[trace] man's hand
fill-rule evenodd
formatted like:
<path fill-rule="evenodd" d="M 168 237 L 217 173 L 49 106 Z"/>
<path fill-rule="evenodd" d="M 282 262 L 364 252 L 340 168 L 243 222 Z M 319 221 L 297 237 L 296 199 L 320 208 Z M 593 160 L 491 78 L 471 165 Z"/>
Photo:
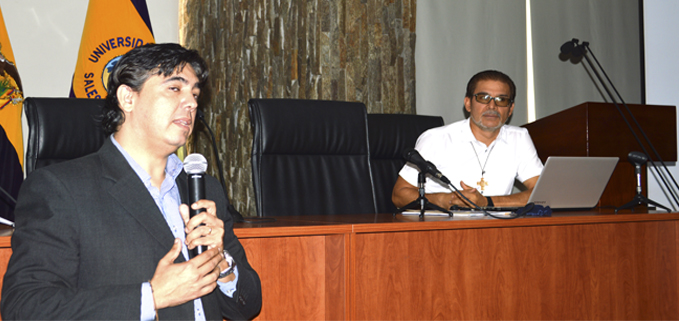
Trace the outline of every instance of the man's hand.
<path fill-rule="evenodd" d="M 480 207 L 483 207 L 487 205 L 487 201 L 485 197 L 475 188 L 467 185 L 461 181 L 459 185 L 463 188 L 459 193 L 465 196 L 471 201 Z M 455 194 L 456 197 L 453 197 L 452 204 L 465 207 L 471 207 L 473 206 L 461 197 L 459 195 Z"/>
<path fill-rule="evenodd" d="M 205 200 L 200 200 L 191 205 L 193 209 L 206 208 L 205 212 L 200 213 L 192 218 L 190 218 L 188 205 L 184 204 L 180 204 L 180 213 L 185 223 L 186 243 L 189 250 L 201 245 L 205 245 L 209 249 L 216 248 L 221 254 L 223 249 L 224 225 L 223 221 L 218 218 L 216 214 L 216 206 L 213 201 Z M 219 262 L 218 273 L 228 268 L 229 264 L 223 259 Z M 235 274 L 230 274 L 219 281 L 226 282 L 231 281 L 235 279 Z"/>
<path fill-rule="evenodd" d="M 397 207 L 401 207 L 405 206 L 419 197 L 419 192 L 418 188 L 412 185 L 400 176 L 398 176 L 394 189 L 392 193 L 392 201 Z M 433 204 L 446 209 L 450 208 L 453 204 L 453 200 L 459 197 L 454 193 L 432 193 L 430 194 L 426 194 L 428 201 Z"/>
<path fill-rule="evenodd" d="M 186 262 L 178 263 L 174 263 L 175 259 L 181 254 L 181 239 L 175 239 L 174 245 L 166 255 L 159 261 L 153 277 L 150 281 L 153 292 L 154 305 L 156 310 L 181 304 L 190 301 L 208 294 L 215 289 L 217 277 L 219 273 L 219 263 L 224 260 L 220 249 L 214 248 L 208 250 Z"/>
<path fill-rule="evenodd" d="M 205 208 L 207 211 L 199 213 L 192 218 L 189 217 L 189 207 L 185 204 L 181 204 L 179 210 L 185 224 L 186 244 L 189 250 L 201 245 L 207 246 L 209 249 L 214 248 L 218 248 L 221 253 L 223 247 L 224 227 L 223 221 L 218 218 L 216 214 L 217 210 L 214 202 L 207 200 L 200 200 L 191 205 L 193 209 Z"/>

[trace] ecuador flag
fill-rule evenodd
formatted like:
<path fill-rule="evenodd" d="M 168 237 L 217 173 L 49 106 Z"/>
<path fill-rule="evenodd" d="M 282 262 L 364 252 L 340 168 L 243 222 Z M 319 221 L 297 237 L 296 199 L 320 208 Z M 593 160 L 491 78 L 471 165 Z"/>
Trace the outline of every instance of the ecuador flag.
<path fill-rule="evenodd" d="M 147 6 L 145 0 L 116 0 L 112 1 L 96 0 L 89 0 L 87 14 L 79 50 L 78 58 L 72 82 L 70 97 L 102 99 L 106 97 L 106 92 L 108 77 L 112 68 L 121 56 L 135 47 L 154 42 Z"/>
<path fill-rule="evenodd" d="M 23 165 L 23 144 L 21 120 L 23 97 L 21 82 L 19 76 L 16 66 L 12 49 L 1 10 L 0 11 L 0 126 L 3 127 L 7 137 L 15 149 L 18 163 Z"/>

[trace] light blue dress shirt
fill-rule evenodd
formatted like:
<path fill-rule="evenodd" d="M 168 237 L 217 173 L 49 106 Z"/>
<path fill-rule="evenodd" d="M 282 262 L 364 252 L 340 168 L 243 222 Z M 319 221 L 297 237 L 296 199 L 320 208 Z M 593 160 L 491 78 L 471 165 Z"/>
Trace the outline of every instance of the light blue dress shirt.
<path fill-rule="evenodd" d="M 118 143 L 111 134 L 110 138 L 113 143 L 119 150 L 142 181 L 153 198 L 168 224 L 174 237 L 182 240 L 182 253 L 185 259 L 189 261 L 188 249 L 184 242 L 186 237 L 184 230 L 185 226 L 179 210 L 181 199 L 176 183 L 176 179 L 183 169 L 183 165 L 177 156 L 173 154 L 169 156 L 165 171 L 165 178 L 161 185 L 160 190 L 151 184 L 151 177 Z M 149 282 L 143 282 L 141 289 L 141 299 L 142 297 L 140 320 L 155 320 L 155 311 L 152 290 Z M 219 287 L 222 292 L 229 297 L 233 297 L 238 279 L 237 265 L 234 271 L 236 277 L 234 281 L 228 282 L 218 282 Z M 206 320 L 201 299 L 194 299 L 194 306 L 195 320 L 201 321 Z"/>

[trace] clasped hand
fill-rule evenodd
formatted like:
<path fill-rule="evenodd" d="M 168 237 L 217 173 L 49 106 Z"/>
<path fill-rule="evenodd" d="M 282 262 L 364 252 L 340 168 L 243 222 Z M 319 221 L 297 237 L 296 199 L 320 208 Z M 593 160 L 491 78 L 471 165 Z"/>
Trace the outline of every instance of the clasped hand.
<path fill-rule="evenodd" d="M 487 201 L 483 195 L 475 188 L 467 185 L 464 182 L 460 181 L 460 185 L 462 189 L 457 193 L 451 193 L 451 206 L 456 205 L 464 207 L 472 207 L 472 205 L 470 204 L 460 196 L 460 194 L 464 196 L 472 202 L 478 206 L 483 207 L 487 205 Z"/>
<path fill-rule="evenodd" d="M 187 302 L 208 294 L 214 290 L 217 285 L 216 281 L 221 270 L 229 266 L 225 261 L 222 254 L 224 231 L 224 223 L 216 215 L 216 206 L 214 202 L 207 200 L 200 200 L 191 205 L 193 209 L 206 208 L 203 212 L 189 219 L 189 207 L 185 204 L 181 204 L 179 209 L 186 228 L 186 244 L 189 250 L 201 245 L 207 246 L 208 250 L 186 262 L 174 263 L 175 259 L 181 254 L 181 239 L 176 239 L 171 249 L 159 262 L 153 277 L 150 282 L 153 290 L 154 303 L 156 310 L 167 307 L 174 306 Z"/>

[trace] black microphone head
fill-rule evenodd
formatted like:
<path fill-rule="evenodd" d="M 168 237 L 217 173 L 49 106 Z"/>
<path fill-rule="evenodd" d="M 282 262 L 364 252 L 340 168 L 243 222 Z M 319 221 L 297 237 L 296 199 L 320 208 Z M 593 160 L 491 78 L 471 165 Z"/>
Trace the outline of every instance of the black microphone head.
<path fill-rule="evenodd" d="M 426 162 L 416 149 L 411 148 L 404 150 L 403 158 L 407 161 L 416 164 L 426 163 Z"/>
<path fill-rule="evenodd" d="M 206 172 L 208 164 L 206 158 L 201 154 L 197 153 L 193 153 L 185 157 L 183 165 L 185 171 L 189 174 L 201 174 Z"/>
<path fill-rule="evenodd" d="M 647 156 L 643 153 L 638 151 L 633 151 L 628 154 L 628 161 L 633 164 L 636 165 L 641 165 L 645 164 L 648 160 Z"/>
<path fill-rule="evenodd" d="M 445 183 L 450 185 L 450 181 L 438 170 L 434 164 L 424 159 L 418 151 L 414 149 L 407 149 L 404 153 L 403 157 L 407 161 L 412 163 L 418 167 L 422 173 L 428 173 L 433 176 Z"/>
<path fill-rule="evenodd" d="M 408 148 L 404 150 L 403 154 L 403 158 L 407 161 L 410 159 L 410 155 L 415 151 L 413 148 Z"/>

